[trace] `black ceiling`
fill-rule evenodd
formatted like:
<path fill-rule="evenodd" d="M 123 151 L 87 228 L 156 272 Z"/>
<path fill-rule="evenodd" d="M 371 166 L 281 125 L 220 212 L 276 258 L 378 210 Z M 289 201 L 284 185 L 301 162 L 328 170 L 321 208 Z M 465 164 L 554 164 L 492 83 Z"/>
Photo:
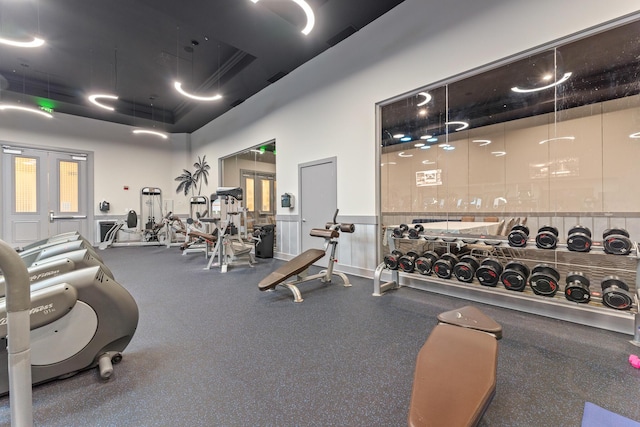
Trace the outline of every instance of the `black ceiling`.
<path fill-rule="evenodd" d="M 55 111 L 107 121 L 173 132 L 192 132 L 237 105 L 327 49 L 333 46 L 398 5 L 403 0 L 306 0 L 315 14 L 315 26 L 308 36 L 301 33 L 307 22 L 304 10 L 291 0 L 262 0 L 254 4 L 251 0 L 70 0 L 52 1 L 0 2 L 0 37 L 21 40 L 37 34 L 47 42 L 43 47 L 29 49 L 0 45 L 0 102 L 51 104 Z M 223 100 L 211 102 L 192 101 L 177 93 L 173 87 L 174 79 L 180 80 L 187 91 L 203 95 L 222 94 Z M 116 109 L 112 112 L 96 107 L 87 100 L 88 94 L 97 92 L 118 95 L 118 101 L 104 101 Z"/>

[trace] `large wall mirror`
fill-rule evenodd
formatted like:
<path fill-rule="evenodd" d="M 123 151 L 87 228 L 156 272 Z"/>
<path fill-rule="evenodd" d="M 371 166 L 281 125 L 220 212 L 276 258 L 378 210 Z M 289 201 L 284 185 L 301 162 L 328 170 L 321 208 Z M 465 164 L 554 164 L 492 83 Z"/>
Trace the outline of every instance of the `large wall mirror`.
<path fill-rule="evenodd" d="M 243 205 L 247 210 L 247 227 L 250 232 L 255 225 L 275 224 L 276 206 L 276 148 L 275 141 L 268 142 L 249 148 L 230 156 L 220 159 L 221 187 L 242 187 L 244 196 Z"/>
<path fill-rule="evenodd" d="M 380 154 L 380 198 L 382 223 L 386 225 L 408 222 L 416 218 L 458 220 L 465 216 L 480 221 L 486 217 L 630 216 L 637 216 L 640 211 L 640 199 L 634 190 L 640 179 L 640 97 L 640 21 L 628 22 L 561 42 L 475 74 L 434 86 L 427 86 L 407 96 L 384 103 L 379 109 L 381 143 Z"/>

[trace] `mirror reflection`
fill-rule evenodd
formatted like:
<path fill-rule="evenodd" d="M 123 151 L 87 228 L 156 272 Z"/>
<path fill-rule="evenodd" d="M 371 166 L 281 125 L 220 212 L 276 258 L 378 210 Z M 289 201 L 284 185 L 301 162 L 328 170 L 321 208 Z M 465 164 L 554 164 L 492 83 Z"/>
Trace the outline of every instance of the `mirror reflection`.
<path fill-rule="evenodd" d="M 276 206 L 276 147 L 275 140 L 246 149 L 229 157 L 221 158 L 221 187 L 240 187 L 243 191 L 243 202 L 247 215 L 247 224 L 241 224 L 250 234 L 255 226 L 271 224 L 275 224 Z"/>
<path fill-rule="evenodd" d="M 380 107 L 381 139 L 380 166 L 382 223 L 387 224 L 411 223 L 415 219 L 453 221 L 464 219 L 480 221 L 488 217 L 509 218 L 580 216 L 625 216 L 640 211 L 640 198 L 630 197 L 640 176 L 634 161 L 640 153 L 640 23 L 636 21 L 547 49 L 509 63 L 436 87 L 428 87 Z"/>

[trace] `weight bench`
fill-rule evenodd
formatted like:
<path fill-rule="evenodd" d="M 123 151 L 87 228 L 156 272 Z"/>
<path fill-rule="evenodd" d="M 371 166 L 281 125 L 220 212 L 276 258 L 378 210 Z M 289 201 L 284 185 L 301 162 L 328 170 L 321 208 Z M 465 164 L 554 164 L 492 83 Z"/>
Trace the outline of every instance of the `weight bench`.
<path fill-rule="evenodd" d="M 336 261 L 335 255 L 339 234 L 338 229 L 345 232 L 353 232 L 354 228 L 353 224 L 335 224 L 327 223 L 325 229 L 314 228 L 310 231 L 310 235 L 316 237 L 323 237 L 325 240 L 324 250 L 320 249 L 309 249 L 298 255 L 271 273 L 258 283 L 258 287 L 260 291 L 274 290 L 278 286 L 282 286 L 288 288 L 292 293 L 294 298 L 294 302 L 302 302 L 303 299 L 297 285 L 312 280 L 319 279 L 324 283 L 331 282 L 332 276 L 337 275 L 342 279 L 345 287 L 350 287 L 351 285 L 346 275 L 342 273 L 333 271 L 333 266 Z M 332 248 L 327 269 L 313 275 L 308 275 L 308 270 L 311 265 L 322 258 L 330 245 Z M 297 276 L 294 280 L 287 282 L 284 281 L 293 276 Z"/>
<path fill-rule="evenodd" d="M 495 394 L 497 366 L 498 341 L 502 336 L 502 327 L 475 307 L 467 306 L 460 309 L 447 312 L 438 315 L 439 324 L 434 328 L 417 357 L 408 421 L 410 427 L 456 427 L 477 426 Z"/>

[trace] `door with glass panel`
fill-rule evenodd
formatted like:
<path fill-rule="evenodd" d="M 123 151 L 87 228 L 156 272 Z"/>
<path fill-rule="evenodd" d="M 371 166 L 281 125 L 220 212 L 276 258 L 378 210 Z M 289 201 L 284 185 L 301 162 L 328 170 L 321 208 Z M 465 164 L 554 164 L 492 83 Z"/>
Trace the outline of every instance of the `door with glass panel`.
<path fill-rule="evenodd" d="M 244 192 L 245 206 L 247 210 L 248 228 L 252 229 L 254 225 L 274 224 L 275 222 L 275 174 L 264 172 L 260 172 L 241 170 L 242 186 Z"/>
<path fill-rule="evenodd" d="M 88 180 L 88 159 L 86 154 L 69 153 L 27 148 L 3 147 L 2 162 L 3 177 L 2 182 L 3 238 L 8 244 L 19 246 L 46 238 L 50 236 L 66 232 L 77 231 L 89 239 Z"/>

